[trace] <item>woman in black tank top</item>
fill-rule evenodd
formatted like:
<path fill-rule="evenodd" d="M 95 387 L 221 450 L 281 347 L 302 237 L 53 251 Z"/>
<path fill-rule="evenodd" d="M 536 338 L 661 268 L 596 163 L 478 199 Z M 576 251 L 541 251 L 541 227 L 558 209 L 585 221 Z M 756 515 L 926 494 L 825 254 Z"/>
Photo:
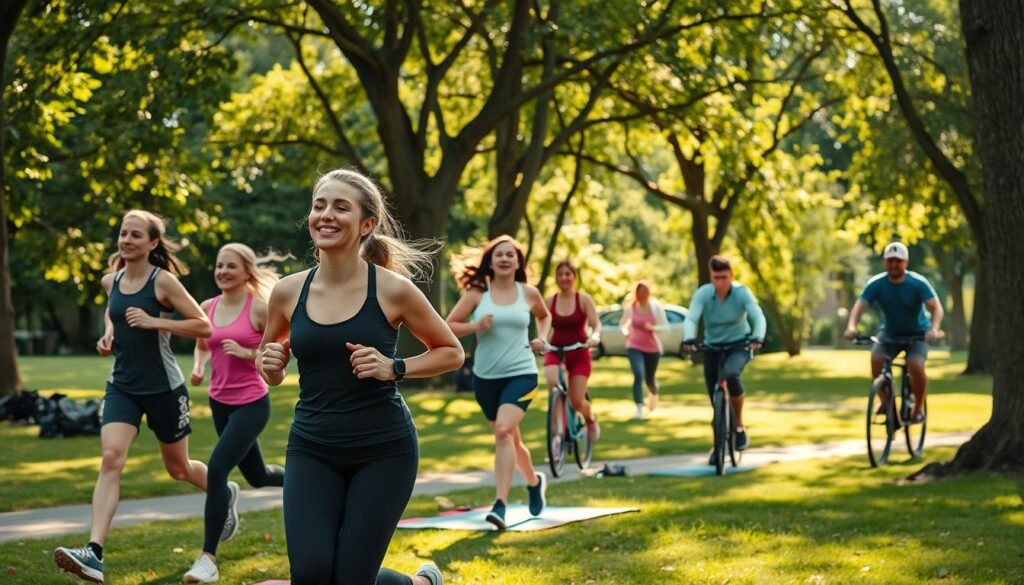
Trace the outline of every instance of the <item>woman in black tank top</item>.
<path fill-rule="evenodd" d="M 105 333 L 97 344 L 97 351 L 104 356 L 114 354 L 114 363 L 101 407 L 102 427 L 101 435 L 102 461 L 93 496 L 92 523 L 89 544 L 80 548 L 57 547 L 53 559 L 60 568 L 88 581 L 103 582 L 103 545 L 118 503 L 121 477 L 129 448 L 138 433 L 143 414 L 160 442 L 160 449 L 166 470 L 174 479 L 190 483 L 202 490 L 206 489 L 207 469 L 204 463 L 189 458 L 187 435 L 190 431 L 188 394 L 183 377 L 169 346 L 170 334 L 191 337 L 210 336 L 211 327 L 205 314 L 174 275 L 186 272 L 173 254 L 175 246 L 164 238 L 164 222 L 155 214 L 134 210 L 124 215 L 118 239 L 118 250 L 110 259 L 110 272 L 101 279 L 109 297 L 105 320 Z M 180 312 L 182 319 L 170 319 L 172 311 Z"/>
<path fill-rule="evenodd" d="M 463 362 L 463 350 L 454 335 L 409 277 L 420 277 L 430 268 L 433 251 L 404 243 L 379 191 L 372 181 L 355 171 L 335 170 L 323 176 L 315 185 L 308 226 L 319 259 L 316 268 L 283 278 L 273 289 L 268 308 L 268 321 L 257 364 L 268 385 L 281 385 L 292 352 L 298 360 L 300 392 L 286 454 L 284 497 L 285 528 L 293 585 L 359 583 L 386 585 L 441 585 L 441 574 L 434 564 L 423 565 L 413 577 L 381 567 L 390 540 L 413 490 L 419 449 L 412 417 L 397 388 L 403 377 L 429 378 L 458 368 Z M 398 327 L 404 324 L 428 348 L 424 353 L 404 360 L 396 355 Z"/>

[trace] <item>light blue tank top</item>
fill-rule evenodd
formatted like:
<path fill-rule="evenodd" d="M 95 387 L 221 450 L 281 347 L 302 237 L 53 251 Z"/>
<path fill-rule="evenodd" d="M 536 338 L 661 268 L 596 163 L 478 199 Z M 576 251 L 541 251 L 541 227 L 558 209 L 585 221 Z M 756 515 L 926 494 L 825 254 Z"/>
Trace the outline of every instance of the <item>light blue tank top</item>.
<path fill-rule="evenodd" d="M 531 313 L 522 285 L 516 282 L 517 295 L 515 301 L 509 305 L 498 305 L 494 303 L 490 290 L 484 292 L 480 301 L 472 315 L 474 322 L 488 314 L 494 315 L 490 330 L 476 332 L 477 344 L 473 365 L 474 374 L 480 378 L 495 379 L 527 374 L 537 374 L 538 370 L 535 357 L 530 347 L 528 336 Z"/>

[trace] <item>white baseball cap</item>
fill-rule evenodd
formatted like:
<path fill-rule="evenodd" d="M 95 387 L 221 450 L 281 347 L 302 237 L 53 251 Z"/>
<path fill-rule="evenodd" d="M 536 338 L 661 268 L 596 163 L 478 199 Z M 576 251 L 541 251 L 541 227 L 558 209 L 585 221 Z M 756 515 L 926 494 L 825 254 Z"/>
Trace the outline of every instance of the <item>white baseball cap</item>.
<path fill-rule="evenodd" d="M 909 260 L 909 251 L 906 245 L 901 242 L 896 241 L 888 244 L 885 248 L 883 256 L 884 259 L 896 258 L 902 260 Z"/>

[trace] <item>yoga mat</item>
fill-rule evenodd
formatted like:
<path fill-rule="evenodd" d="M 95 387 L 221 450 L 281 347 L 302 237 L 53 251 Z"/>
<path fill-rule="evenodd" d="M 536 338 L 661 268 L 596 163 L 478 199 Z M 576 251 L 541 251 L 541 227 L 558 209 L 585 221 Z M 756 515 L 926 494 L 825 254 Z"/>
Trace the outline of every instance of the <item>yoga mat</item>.
<path fill-rule="evenodd" d="M 692 477 L 697 477 L 712 476 L 716 475 L 714 466 L 710 465 L 690 465 L 679 467 L 655 470 L 647 473 L 650 476 Z M 725 471 L 725 475 L 750 471 L 756 467 L 741 465 L 735 468 L 727 464 Z"/>
<path fill-rule="evenodd" d="M 531 516 L 526 505 L 508 505 L 506 512 L 507 531 L 531 531 L 548 529 L 574 522 L 583 521 L 610 515 L 640 511 L 631 507 L 613 508 L 569 507 L 546 506 L 539 517 Z M 496 531 L 495 526 L 484 520 L 491 507 L 483 507 L 464 512 L 443 514 L 435 517 L 421 518 L 407 518 L 399 522 L 398 528 L 415 529 L 442 529 Z"/>

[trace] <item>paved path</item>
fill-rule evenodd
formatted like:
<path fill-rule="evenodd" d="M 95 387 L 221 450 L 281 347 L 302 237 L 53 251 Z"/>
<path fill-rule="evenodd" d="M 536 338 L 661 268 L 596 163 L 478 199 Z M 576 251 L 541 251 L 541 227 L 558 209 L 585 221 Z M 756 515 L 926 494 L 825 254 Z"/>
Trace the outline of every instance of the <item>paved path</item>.
<path fill-rule="evenodd" d="M 73 505 L 0 514 L 0 542 L 45 538 L 62 535 L 87 533 L 89 528 L 90 505 Z M 122 501 L 113 523 L 114 528 L 161 520 L 176 520 L 202 516 L 205 495 L 201 493 L 185 495 Z M 866 451 L 863 439 L 838 442 L 773 448 L 769 447 L 750 449 L 744 455 L 743 464 L 757 466 L 778 462 L 861 455 Z M 454 473 L 421 473 L 417 480 L 413 495 L 436 495 L 464 489 L 493 485 L 493 474 L 488 470 Z M 624 465 L 629 475 L 644 475 L 654 471 L 692 465 L 707 465 L 707 453 L 632 459 L 618 462 Z M 273 509 L 281 506 L 281 488 L 265 488 L 244 490 L 240 493 L 239 512 Z M 973 432 L 960 432 L 927 436 L 927 447 L 958 445 L 969 439 Z M 574 466 L 570 469 L 567 464 L 566 476 L 552 481 L 558 483 L 580 479 L 582 476 Z"/>

